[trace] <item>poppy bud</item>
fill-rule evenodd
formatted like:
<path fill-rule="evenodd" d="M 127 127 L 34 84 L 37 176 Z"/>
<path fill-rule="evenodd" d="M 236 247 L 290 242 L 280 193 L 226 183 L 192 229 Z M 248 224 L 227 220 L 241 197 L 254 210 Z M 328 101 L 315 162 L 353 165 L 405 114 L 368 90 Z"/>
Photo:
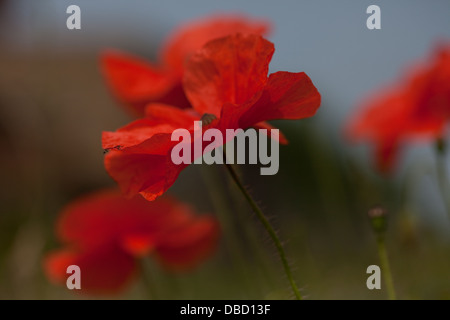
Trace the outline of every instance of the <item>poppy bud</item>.
<path fill-rule="evenodd" d="M 373 229 L 377 235 L 381 235 L 385 232 L 387 225 L 387 210 L 384 208 L 380 206 L 375 206 L 368 211 L 368 216 L 371 222 L 371 225 Z"/>

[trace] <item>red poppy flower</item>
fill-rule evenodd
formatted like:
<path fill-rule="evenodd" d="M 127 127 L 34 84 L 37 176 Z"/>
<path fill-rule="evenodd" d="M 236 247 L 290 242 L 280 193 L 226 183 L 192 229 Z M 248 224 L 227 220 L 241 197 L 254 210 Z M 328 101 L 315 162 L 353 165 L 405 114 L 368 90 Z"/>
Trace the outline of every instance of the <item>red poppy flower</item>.
<path fill-rule="evenodd" d="M 44 261 L 44 269 L 49 279 L 56 283 L 64 283 L 69 275 L 65 273 L 69 265 L 78 265 L 81 271 L 81 291 L 95 294 L 118 293 L 136 276 L 138 269 L 136 258 L 153 255 L 168 269 L 178 271 L 194 267 L 211 253 L 216 245 L 219 233 L 217 221 L 209 216 L 198 216 L 187 206 L 178 202 L 172 198 L 162 198 L 150 203 L 139 197 L 125 199 L 118 190 L 102 190 L 94 193 L 72 203 L 64 209 L 59 219 L 56 230 L 59 240 L 64 243 L 65 248 L 49 254 Z"/>
<path fill-rule="evenodd" d="M 450 118 L 450 46 L 439 48 L 428 63 L 417 64 L 412 71 L 398 84 L 387 90 L 382 91 L 371 98 L 359 114 L 352 118 L 347 128 L 347 134 L 353 141 L 364 140 L 372 140 L 376 147 L 376 163 L 379 170 L 383 172 L 391 171 L 396 159 L 399 147 L 406 141 L 415 140 L 435 140 L 443 136 L 446 123 Z"/>
<path fill-rule="evenodd" d="M 186 94 L 194 110 L 183 110 L 163 105 L 148 105 L 146 118 L 133 122 L 115 132 L 103 132 L 103 148 L 109 150 L 105 157 L 105 166 L 108 172 L 119 184 L 125 194 L 132 195 L 139 193 L 147 199 L 152 200 L 164 193 L 174 182 L 186 164 L 176 165 L 171 161 L 171 150 L 178 142 L 171 141 L 171 135 L 174 129 L 185 128 L 193 134 L 193 121 L 201 119 L 205 114 L 217 119 L 202 128 L 216 128 L 223 132 L 227 129 L 247 128 L 260 125 L 262 121 L 277 119 L 300 119 L 314 115 L 320 104 L 320 95 L 307 75 L 302 73 L 277 72 L 267 77 L 269 63 L 274 51 L 273 44 L 257 35 L 248 35 L 236 34 L 210 41 L 187 62 L 183 83 Z"/>
<path fill-rule="evenodd" d="M 139 58 L 126 54 L 114 51 L 105 52 L 102 56 L 102 69 L 106 79 L 114 94 L 138 116 L 143 116 L 146 104 L 150 102 L 155 102 L 168 104 L 182 108 L 191 107 L 183 91 L 181 80 L 184 73 L 184 63 L 192 54 L 210 40 L 239 32 L 257 34 L 266 34 L 269 28 L 267 21 L 251 20 L 239 15 L 231 16 L 215 16 L 189 23 L 174 32 L 162 49 L 160 57 L 160 62 L 154 65 Z"/>

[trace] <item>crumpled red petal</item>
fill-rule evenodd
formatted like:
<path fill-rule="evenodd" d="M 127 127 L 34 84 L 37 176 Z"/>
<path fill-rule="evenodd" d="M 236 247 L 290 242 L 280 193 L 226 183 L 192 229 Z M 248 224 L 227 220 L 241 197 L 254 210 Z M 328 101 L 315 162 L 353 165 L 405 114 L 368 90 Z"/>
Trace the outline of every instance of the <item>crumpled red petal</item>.
<path fill-rule="evenodd" d="M 114 95 L 131 109 L 135 115 L 142 115 L 146 104 L 150 101 L 161 99 L 168 94 L 174 95 L 172 91 L 175 84 L 178 80 L 169 72 L 153 65 L 137 57 L 116 51 L 105 51 L 101 57 L 101 63 L 102 71 Z"/>
<path fill-rule="evenodd" d="M 183 82 L 186 94 L 194 109 L 201 114 L 208 113 L 220 117 L 222 106 L 226 103 L 243 104 L 264 88 L 267 81 L 268 66 L 274 51 L 274 47 L 272 43 L 255 34 L 248 35 L 237 34 L 210 41 L 188 61 Z"/>
<path fill-rule="evenodd" d="M 162 61 L 172 69 L 177 71 L 180 76 L 184 73 L 184 64 L 196 50 L 202 48 L 208 41 L 236 33 L 265 35 L 269 32 L 270 26 L 267 21 L 250 19 L 241 15 L 234 14 L 232 15 L 218 15 L 210 16 L 205 19 L 198 19 L 193 22 L 183 25 L 180 29 L 176 30 L 167 42 L 162 51 Z"/>
<path fill-rule="evenodd" d="M 102 138 L 103 148 L 109 151 L 105 156 L 104 161 L 105 168 L 109 174 L 119 185 L 125 195 L 132 196 L 139 193 L 150 201 L 163 194 L 175 181 L 180 172 L 188 165 L 184 164 L 176 165 L 171 160 L 171 149 L 179 142 L 171 140 L 172 131 L 182 128 L 193 131 L 194 121 L 199 118 L 191 112 L 160 104 L 149 104 L 146 109 L 146 119 L 137 120 L 115 132 L 104 132 Z"/>
<path fill-rule="evenodd" d="M 122 191 L 126 196 L 130 197 L 139 193 L 147 200 L 152 201 L 165 192 L 173 184 L 180 173 L 187 165 L 183 164 L 176 165 L 171 161 L 170 150 L 177 142 L 170 141 L 170 134 L 157 135 L 137 146 L 118 151 L 112 150 L 105 155 L 104 162 L 105 167 L 110 176 L 118 183 Z"/>
<path fill-rule="evenodd" d="M 296 120 L 313 116 L 319 108 L 321 101 L 321 96 L 309 77 L 303 72 L 298 73 L 282 72 L 277 72 L 270 75 L 268 81 L 260 98 L 242 114 L 239 125 L 243 127 L 250 126 L 261 121 L 284 119 Z"/>

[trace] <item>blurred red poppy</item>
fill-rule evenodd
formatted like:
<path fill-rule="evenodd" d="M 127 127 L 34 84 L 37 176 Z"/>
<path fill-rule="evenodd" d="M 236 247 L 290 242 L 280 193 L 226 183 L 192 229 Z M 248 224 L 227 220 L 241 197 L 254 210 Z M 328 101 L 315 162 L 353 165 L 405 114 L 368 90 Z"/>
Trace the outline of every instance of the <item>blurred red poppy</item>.
<path fill-rule="evenodd" d="M 184 63 L 192 54 L 210 40 L 239 32 L 243 33 L 264 34 L 268 33 L 269 25 L 266 21 L 252 20 L 240 15 L 219 15 L 189 23 L 176 30 L 162 48 L 159 62 L 155 65 L 134 56 L 115 51 L 107 51 L 101 56 L 102 70 L 113 93 L 136 115 L 143 116 L 146 104 L 150 102 L 155 102 L 168 104 L 182 108 L 189 108 L 190 104 L 183 91 L 181 80 L 184 73 Z"/>
<path fill-rule="evenodd" d="M 137 258 L 153 255 L 166 268 L 173 271 L 181 271 L 194 267 L 212 253 L 216 246 L 219 233 L 218 223 L 210 216 L 199 216 L 189 207 L 171 198 L 162 198 L 150 203 L 139 197 L 125 199 L 118 190 L 101 190 L 72 203 L 65 208 L 58 221 L 56 230 L 59 240 L 66 246 L 62 249 L 48 254 L 44 260 L 44 269 L 49 279 L 56 283 L 63 284 L 69 275 L 65 273 L 69 265 L 78 265 L 81 270 L 81 291 L 94 294 L 120 293 L 138 273 Z"/>
<path fill-rule="evenodd" d="M 223 132 L 227 129 L 248 128 L 254 126 L 260 126 L 263 121 L 277 119 L 299 119 L 313 116 L 320 105 L 321 96 L 306 73 L 276 72 L 267 77 L 269 63 L 275 50 L 273 44 L 258 35 L 249 35 L 236 34 L 210 41 L 187 62 L 183 82 L 184 89 L 193 109 L 183 110 L 165 105 L 147 105 L 146 118 L 138 120 L 114 132 L 103 132 L 103 148 L 110 151 L 105 155 L 105 167 L 114 180 L 118 182 L 124 193 L 130 196 L 139 193 L 148 200 L 153 200 L 165 192 L 175 181 L 185 164 L 175 165 L 171 159 L 171 150 L 178 142 L 171 141 L 171 135 L 174 130 L 180 128 L 188 129 L 193 136 L 193 121 L 202 119 L 203 115 L 209 115 L 209 119 L 217 118 L 202 129 L 217 128 Z"/>
<path fill-rule="evenodd" d="M 429 62 L 416 64 L 410 73 L 396 85 L 375 95 L 364 104 L 364 108 L 350 121 L 346 128 L 347 135 L 352 141 L 369 140 L 374 142 L 376 149 L 376 160 L 377 168 L 383 172 L 389 172 L 393 168 L 400 145 L 407 141 L 414 140 L 435 140 L 443 137 L 446 124 L 450 118 L 450 46 L 442 46 L 435 51 Z"/>

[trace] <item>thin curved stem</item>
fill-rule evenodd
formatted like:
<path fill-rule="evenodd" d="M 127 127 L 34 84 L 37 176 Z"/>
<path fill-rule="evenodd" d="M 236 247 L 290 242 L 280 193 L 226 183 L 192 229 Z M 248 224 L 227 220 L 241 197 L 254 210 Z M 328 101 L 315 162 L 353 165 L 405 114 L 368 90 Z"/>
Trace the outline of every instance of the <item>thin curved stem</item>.
<path fill-rule="evenodd" d="M 138 263 L 140 270 L 142 282 L 148 299 L 151 300 L 157 300 L 158 298 L 157 294 L 156 293 L 155 285 L 152 280 L 148 269 L 148 263 L 146 263 L 145 259 L 139 259 Z"/>
<path fill-rule="evenodd" d="M 385 284 L 387 289 L 388 297 L 391 300 L 396 300 L 396 296 L 394 284 L 388 256 L 385 242 L 387 226 L 387 210 L 380 206 L 376 206 L 368 211 L 368 216 L 370 220 L 372 229 L 376 238 L 378 254 L 379 256 L 382 274 L 384 275 Z"/>
<path fill-rule="evenodd" d="M 260 221 L 270 236 L 277 250 L 281 260 L 286 275 L 289 281 L 296 298 L 302 301 L 302 297 L 296 284 L 293 277 L 292 272 L 288 263 L 284 249 L 275 231 L 257 204 L 253 199 L 247 190 L 244 186 L 234 169 L 229 163 L 224 163 L 229 172 L 232 178 L 250 205 Z"/>
<path fill-rule="evenodd" d="M 221 226 L 228 235 L 225 239 L 225 244 L 232 257 L 233 261 L 239 263 L 239 265 L 245 265 L 245 254 L 238 242 L 236 231 L 233 226 L 232 216 L 231 215 L 232 211 L 227 200 L 224 196 L 224 192 L 223 187 L 220 183 L 215 171 L 217 168 L 213 167 L 203 166 L 200 169 L 203 180 L 208 189 L 211 200 L 220 222 Z M 248 269 L 240 269 L 234 264 L 235 271 L 239 273 L 241 280 L 249 287 L 255 287 L 249 281 Z"/>
<path fill-rule="evenodd" d="M 389 300 L 396 300 L 396 294 L 393 282 L 393 279 L 390 266 L 386 248 L 385 243 L 384 236 L 379 236 L 377 240 L 377 245 L 380 262 L 384 277 Z"/>

